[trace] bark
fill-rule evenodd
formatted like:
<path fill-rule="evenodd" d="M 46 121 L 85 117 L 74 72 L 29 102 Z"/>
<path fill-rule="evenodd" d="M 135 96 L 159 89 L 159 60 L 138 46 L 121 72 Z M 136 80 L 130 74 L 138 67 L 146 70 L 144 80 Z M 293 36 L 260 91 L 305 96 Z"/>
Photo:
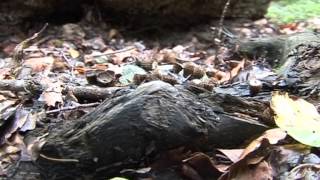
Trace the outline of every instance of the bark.
<path fill-rule="evenodd" d="M 159 81 L 154 81 L 140 86 L 133 92 L 104 102 L 92 112 L 88 114 L 71 127 L 66 128 L 61 131 L 52 132 L 41 152 L 44 156 L 60 159 L 70 159 L 75 160 L 66 162 L 60 161 L 53 161 L 47 158 L 40 157 L 37 163 L 44 171 L 48 178 L 63 179 L 88 176 L 92 178 L 107 177 L 118 174 L 121 169 L 135 166 L 146 161 L 152 162 L 155 155 L 168 150 L 183 146 L 204 151 L 213 148 L 230 148 L 238 146 L 254 136 L 266 130 L 267 126 L 259 122 L 260 118 L 255 115 L 241 118 L 233 114 L 236 112 L 240 112 L 254 103 L 246 99 L 229 96 L 209 95 L 209 97 L 200 97 L 184 89 L 178 89 L 166 83 Z M 267 103 L 255 102 L 257 106 L 251 106 L 256 110 L 267 109 Z M 241 102 L 237 108 L 229 110 L 228 106 L 232 106 L 235 102 Z"/>

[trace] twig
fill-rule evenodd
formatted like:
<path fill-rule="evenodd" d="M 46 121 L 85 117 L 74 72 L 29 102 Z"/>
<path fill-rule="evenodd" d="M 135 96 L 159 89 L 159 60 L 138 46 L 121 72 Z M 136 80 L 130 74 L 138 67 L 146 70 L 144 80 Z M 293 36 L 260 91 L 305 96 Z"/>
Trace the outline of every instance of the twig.
<path fill-rule="evenodd" d="M 128 47 L 123 49 L 117 50 L 113 52 L 109 52 L 96 55 L 91 55 L 91 57 L 96 57 L 105 56 L 114 55 L 115 54 L 124 52 L 129 51 L 135 49 L 135 47 L 131 46 L 133 47 Z"/>
<path fill-rule="evenodd" d="M 67 111 L 83 108 L 95 107 L 101 104 L 99 103 L 91 103 L 87 104 L 81 104 L 74 106 L 63 107 L 63 108 L 51 110 L 50 111 L 46 111 L 46 114 L 50 114 L 59 112 L 63 111 Z"/>
<path fill-rule="evenodd" d="M 70 86 L 66 85 L 64 88 L 63 93 L 65 93 L 69 91 L 70 90 L 75 95 L 77 99 L 85 100 L 98 101 L 103 100 L 109 97 L 110 97 L 120 90 L 130 89 L 130 87 L 111 87 L 105 88 L 86 86 Z M 42 84 L 39 82 L 34 81 L 30 80 L 0 80 L 0 90 L 10 91 L 17 92 L 39 92 L 43 91 L 43 90 L 46 85 Z"/>
<path fill-rule="evenodd" d="M 221 35 L 223 30 L 223 27 L 225 16 L 229 7 L 230 3 L 231 0 L 227 0 L 226 4 L 225 5 L 220 18 L 218 32 L 217 31 L 217 36 L 216 38 L 220 40 L 221 39 Z"/>
<path fill-rule="evenodd" d="M 39 156 L 47 160 L 58 162 L 73 163 L 79 163 L 80 161 L 76 159 L 61 159 L 49 157 L 43 154 L 40 154 Z"/>
<path fill-rule="evenodd" d="M 75 63 L 72 63 L 72 60 L 67 57 L 63 50 L 61 51 L 60 52 L 60 53 L 65 60 L 69 66 L 70 68 L 71 66 L 71 70 L 70 71 L 72 79 L 75 77 L 74 72 Z"/>
<path fill-rule="evenodd" d="M 23 54 L 23 50 L 28 47 L 30 42 L 35 39 L 47 28 L 48 24 L 47 22 L 41 29 L 40 31 L 32 35 L 34 36 L 31 37 L 26 39 L 17 45 L 14 50 L 13 59 L 16 64 L 16 66 L 20 64 L 22 60 Z"/>

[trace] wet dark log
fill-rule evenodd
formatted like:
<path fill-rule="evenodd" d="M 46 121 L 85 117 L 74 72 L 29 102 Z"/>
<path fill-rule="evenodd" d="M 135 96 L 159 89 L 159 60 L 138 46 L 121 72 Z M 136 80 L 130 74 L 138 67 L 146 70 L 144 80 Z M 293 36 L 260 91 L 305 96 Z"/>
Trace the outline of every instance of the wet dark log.
<path fill-rule="evenodd" d="M 88 114 L 73 125 L 62 129 L 61 131 L 51 132 L 37 162 L 46 178 L 65 179 L 82 178 L 86 177 L 95 178 L 116 175 L 122 168 L 138 167 L 139 164 L 151 162 L 160 153 L 178 147 L 185 146 L 191 149 L 206 150 L 213 148 L 228 148 L 237 147 L 249 139 L 266 130 L 267 126 L 259 122 L 263 117 L 245 112 L 263 111 L 260 109 L 267 109 L 268 105 L 257 101 L 250 102 L 246 99 L 229 96 L 210 95 L 201 97 L 181 88 L 177 88 L 160 81 L 154 81 L 140 86 L 133 92 L 104 102 L 92 112 Z M 245 118 L 238 115 L 243 113 L 247 114 Z M 232 105 L 238 108 L 231 109 Z M 255 108 L 248 110 L 250 106 Z"/>

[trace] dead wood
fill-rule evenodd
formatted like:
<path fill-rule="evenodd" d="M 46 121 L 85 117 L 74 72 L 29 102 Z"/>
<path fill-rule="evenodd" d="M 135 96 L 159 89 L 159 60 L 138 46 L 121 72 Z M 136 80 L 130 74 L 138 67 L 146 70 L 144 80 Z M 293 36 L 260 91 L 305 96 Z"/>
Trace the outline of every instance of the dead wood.
<path fill-rule="evenodd" d="M 259 117 L 249 115 L 241 119 L 235 112 L 242 113 L 251 105 L 247 100 L 230 96 L 209 95 L 209 97 L 200 97 L 184 89 L 179 89 L 161 81 L 154 81 L 139 86 L 134 92 L 104 101 L 101 105 L 71 126 L 55 132 L 51 132 L 40 153 L 53 159 L 73 159 L 73 162 L 55 161 L 40 156 L 37 162 L 48 177 L 59 179 L 87 177 L 91 174 L 91 178 L 106 177 L 119 173 L 121 169 L 147 162 L 152 162 L 157 154 L 181 146 L 186 146 L 192 149 L 207 150 L 214 147 L 219 148 L 236 147 L 254 136 L 263 132 L 268 127 L 259 122 Z M 228 110 L 235 102 L 240 102 L 236 109 Z M 259 102 L 254 102 L 261 108 L 267 108 L 266 104 Z"/>
<path fill-rule="evenodd" d="M 113 95 L 118 91 L 127 89 L 129 88 L 115 87 L 104 88 L 85 86 L 78 86 L 64 85 L 62 93 L 65 94 L 69 91 L 71 91 L 75 96 L 78 100 L 85 101 L 100 101 L 112 96 Z M 0 90 L 3 90 L 17 92 L 26 92 L 36 96 L 41 94 L 44 89 L 45 89 L 47 85 L 43 84 L 42 83 L 35 80 L 0 80 Z"/>

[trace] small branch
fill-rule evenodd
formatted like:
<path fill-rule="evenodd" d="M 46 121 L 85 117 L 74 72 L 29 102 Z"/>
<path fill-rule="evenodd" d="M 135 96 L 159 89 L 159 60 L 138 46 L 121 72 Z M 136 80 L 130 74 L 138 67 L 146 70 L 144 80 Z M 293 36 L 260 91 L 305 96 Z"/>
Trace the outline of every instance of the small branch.
<path fill-rule="evenodd" d="M 47 22 L 41 29 L 40 31 L 34 34 L 33 35 L 33 36 L 26 39 L 17 45 L 14 50 L 13 59 L 17 66 L 18 65 L 21 63 L 23 55 L 23 50 L 28 47 L 30 42 L 35 39 L 38 38 L 39 35 L 47 28 L 48 24 Z"/>
<path fill-rule="evenodd" d="M 114 55 L 115 54 L 124 52 L 136 49 L 135 47 L 128 47 L 123 49 L 122 49 L 114 51 L 115 52 L 109 52 L 96 55 L 92 55 L 91 57 L 98 57 L 105 56 Z"/>
<path fill-rule="evenodd" d="M 223 27 L 225 16 L 229 7 L 231 0 L 227 0 L 226 4 L 225 5 L 220 18 L 218 31 L 217 33 L 217 37 L 215 37 L 219 39 L 219 40 L 221 39 L 221 35 L 223 30 Z"/>
<path fill-rule="evenodd" d="M 61 159 L 49 157 L 43 154 L 40 154 L 39 156 L 47 160 L 58 162 L 69 163 L 79 163 L 80 161 L 76 159 Z"/>
<path fill-rule="evenodd" d="M 50 114 L 64 111 L 68 111 L 78 109 L 84 108 L 95 107 L 101 104 L 99 103 L 91 103 L 87 104 L 81 104 L 74 106 L 63 107 L 63 108 L 51 110 L 50 111 L 46 111 L 46 114 Z"/>
<path fill-rule="evenodd" d="M 112 96 L 114 94 L 120 90 L 127 89 L 130 87 L 111 87 L 105 88 L 85 86 L 64 86 L 63 93 L 70 91 L 75 95 L 77 99 L 81 100 L 100 101 Z M 30 93 L 35 92 L 42 92 L 45 86 L 31 80 L 0 80 L 0 90 L 3 90 L 17 92 L 26 92 Z"/>

